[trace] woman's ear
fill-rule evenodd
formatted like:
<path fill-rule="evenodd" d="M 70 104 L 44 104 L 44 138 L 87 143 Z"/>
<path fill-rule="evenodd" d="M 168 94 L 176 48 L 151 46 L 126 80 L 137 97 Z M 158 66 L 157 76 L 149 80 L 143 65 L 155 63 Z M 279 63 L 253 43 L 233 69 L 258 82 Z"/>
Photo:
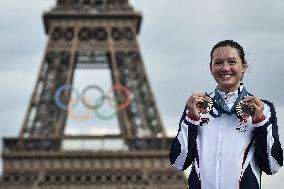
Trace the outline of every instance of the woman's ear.
<path fill-rule="evenodd" d="M 209 66 L 210 70 L 210 72 L 213 76 L 212 69 L 212 64 L 211 62 Z"/>
<path fill-rule="evenodd" d="M 245 73 L 247 71 L 248 67 L 247 63 L 243 64 L 242 63 L 243 69 L 243 73 Z"/>

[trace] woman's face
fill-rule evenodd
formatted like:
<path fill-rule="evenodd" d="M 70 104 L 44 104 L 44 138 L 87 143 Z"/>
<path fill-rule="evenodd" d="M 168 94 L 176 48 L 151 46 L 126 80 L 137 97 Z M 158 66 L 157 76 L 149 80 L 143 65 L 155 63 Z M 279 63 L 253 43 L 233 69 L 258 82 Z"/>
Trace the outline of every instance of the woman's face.
<path fill-rule="evenodd" d="M 239 88 L 242 77 L 247 68 L 247 64 L 243 64 L 239 55 L 238 51 L 234 48 L 229 46 L 224 46 L 226 47 L 218 47 L 218 48 L 214 50 L 212 60 L 211 72 L 215 80 L 219 85 L 219 89 L 222 91 L 227 92 L 231 92 L 236 90 Z"/>

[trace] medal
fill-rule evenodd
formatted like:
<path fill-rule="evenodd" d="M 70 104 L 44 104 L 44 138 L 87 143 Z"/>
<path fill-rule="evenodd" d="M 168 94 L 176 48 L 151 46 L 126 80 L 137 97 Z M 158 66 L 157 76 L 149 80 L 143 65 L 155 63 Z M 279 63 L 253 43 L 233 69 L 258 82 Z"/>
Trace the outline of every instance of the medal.
<path fill-rule="evenodd" d="M 203 98 L 203 102 L 198 102 L 196 106 L 197 106 L 197 110 L 202 114 L 206 114 L 210 112 L 212 110 L 213 106 L 213 101 L 210 96 L 206 95 Z"/>
<path fill-rule="evenodd" d="M 244 100 L 240 100 L 242 101 L 239 101 L 236 107 L 237 113 L 240 116 L 244 118 L 251 116 L 253 116 L 254 112 L 254 108 L 247 105 L 247 104 Z"/>

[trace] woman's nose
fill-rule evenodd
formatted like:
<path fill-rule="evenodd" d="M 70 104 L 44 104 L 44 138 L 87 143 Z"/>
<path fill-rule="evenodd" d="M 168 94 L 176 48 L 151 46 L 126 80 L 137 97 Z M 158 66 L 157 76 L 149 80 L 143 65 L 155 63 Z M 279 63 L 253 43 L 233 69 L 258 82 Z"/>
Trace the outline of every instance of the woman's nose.
<path fill-rule="evenodd" d="M 223 66 L 222 64 L 222 70 L 230 70 L 230 66 L 227 62 L 224 62 Z"/>

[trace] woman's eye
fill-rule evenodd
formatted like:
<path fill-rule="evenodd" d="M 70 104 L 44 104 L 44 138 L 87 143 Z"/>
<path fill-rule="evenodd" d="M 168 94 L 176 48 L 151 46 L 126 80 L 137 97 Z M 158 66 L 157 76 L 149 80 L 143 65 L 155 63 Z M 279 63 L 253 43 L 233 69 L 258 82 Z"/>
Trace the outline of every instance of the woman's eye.
<path fill-rule="evenodd" d="M 236 61 L 230 61 L 229 64 L 233 65 L 237 63 Z"/>
<path fill-rule="evenodd" d="M 221 65 L 221 62 L 215 62 L 214 65 L 219 66 Z"/>

